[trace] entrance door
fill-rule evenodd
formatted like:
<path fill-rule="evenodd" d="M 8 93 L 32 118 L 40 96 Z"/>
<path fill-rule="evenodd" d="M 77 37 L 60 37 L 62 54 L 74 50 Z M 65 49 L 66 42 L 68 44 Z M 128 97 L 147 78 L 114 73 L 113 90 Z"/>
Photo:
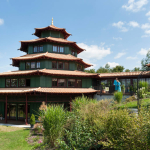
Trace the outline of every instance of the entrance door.
<path fill-rule="evenodd" d="M 24 120 L 26 117 L 26 105 L 24 104 L 8 104 L 7 107 L 7 118 L 13 120 Z M 28 105 L 28 118 L 30 118 L 30 105 Z"/>

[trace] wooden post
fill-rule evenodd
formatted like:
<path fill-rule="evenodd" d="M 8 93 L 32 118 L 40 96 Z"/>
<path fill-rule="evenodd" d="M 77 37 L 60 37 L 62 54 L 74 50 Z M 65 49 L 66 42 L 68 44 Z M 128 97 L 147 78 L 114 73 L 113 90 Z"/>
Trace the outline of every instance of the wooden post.
<path fill-rule="evenodd" d="M 72 106 L 71 101 L 72 103 L 71 95 L 70 98 L 70 113 L 72 110 Z"/>
<path fill-rule="evenodd" d="M 46 94 L 46 101 L 45 102 L 47 106 L 47 92 Z"/>
<path fill-rule="evenodd" d="M 9 120 L 10 118 L 10 102 L 9 104 Z"/>
<path fill-rule="evenodd" d="M 5 123 L 7 123 L 7 96 L 6 94 L 6 98 L 5 111 Z"/>
<path fill-rule="evenodd" d="M 28 123 L 28 107 L 27 98 L 27 94 L 26 96 L 26 126 Z"/>

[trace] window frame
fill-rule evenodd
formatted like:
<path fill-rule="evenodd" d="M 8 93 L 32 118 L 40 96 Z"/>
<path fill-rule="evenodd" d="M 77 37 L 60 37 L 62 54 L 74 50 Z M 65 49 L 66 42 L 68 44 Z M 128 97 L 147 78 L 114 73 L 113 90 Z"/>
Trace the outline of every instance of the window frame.
<path fill-rule="evenodd" d="M 53 45 L 53 47 L 54 49 L 54 46 L 58 47 L 57 48 L 57 52 L 56 50 L 55 52 L 53 48 L 53 54 L 54 53 L 59 53 L 63 54 L 64 53 L 64 46 L 59 46 L 57 45 Z M 63 48 L 63 52 L 60 52 L 60 47 L 62 47 Z"/>
<path fill-rule="evenodd" d="M 76 80 L 78 79 L 76 79 L 70 78 L 72 79 L 68 79 L 67 81 L 71 80 L 75 80 L 75 86 L 74 87 L 70 86 L 69 85 L 68 83 L 68 87 L 71 88 L 76 88 L 77 86 L 77 81 Z"/>
<path fill-rule="evenodd" d="M 36 64 L 36 69 L 40 69 L 41 66 L 40 61 L 37 61 Z M 37 65 L 39 62 L 39 67 L 37 67 Z"/>
<path fill-rule="evenodd" d="M 32 62 L 30 62 L 30 69 L 36 69 L 36 61 Z M 31 68 L 31 63 L 35 63 L 35 67 L 33 68 Z"/>
<path fill-rule="evenodd" d="M 52 61 L 52 69 L 56 69 L 56 71 L 58 66 L 57 65 L 57 61 Z M 56 62 L 56 68 L 53 68 L 53 62 Z"/>
<path fill-rule="evenodd" d="M 61 70 L 65 70 L 63 69 L 64 67 L 64 62 L 62 61 L 58 61 L 58 71 L 60 69 Z M 62 63 L 62 68 L 59 68 L 59 63 Z"/>
<path fill-rule="evenodd" d="M 64 66 L 63 64 L 64 68 L 64 70 L 70 70 L 69 69 L 69 62 L 64 62 Z M 67 63 L 68 64 L 68 68 L 66 69 L 65 68 L 65 63 Z"/>
<path fill-rule="evenodd" d="M 75 56 L 75 51 L 73 50 L 71 50 L 71 55 Z M 74 53 L 74 54 L 73 55 L 73 53 Z"/>
<path fill-rule="evenodd" d="M 31 62 L 26 62 L 25 65 L 25 69 L 27 70 L 32 69 L 31 68 Z M 26 64 L 29 63 L 29 69 L 27 69 L 27 68 Z"/>
<path fill-rule="evenodd" d="M 76 79 L 76 88 L 82 88 L 82 79 Z M 81 80 L 81 87 L 77 87 L 77 80 Z"/>
<path fill-rule="evenodd" d="M 33 47 L 33 53 L 40 53 L 38 52 L 43 52 L 43 45 L 36 45 L 34 46 Z M 35 52 L 34 49 L 36 47 L 37 47 L 37 51 Z M 42 47 L 42 51 L 41 50 L 40 48 Z"/>
<path fill-rule="evenodd" d="M 27 87 L 26 84 L 26 78 L 22 78 L 18 78 L 18 87 Z M 25 86 L 19 86 L 19 82 L 20 84 L 19 80 L 21 79 L 25 79 Z"/>
<path fill-rule="evenodd" d="M 77 69 L 78 71 L 83 71 L 83 66 L 79 64 L 77 64 Z M 81 70 L 78 69 L 79 66 L 82 67 Z"/>
<path fill-rule="evenodd" d="M 63 88 L 67 87 L 67 80 L 64 78 L 52 78 L 52 83 L 53 81 L 53 79 L 57 79 L 57 86 L 53 86 L 53 82 L 52 84 L 52 87 L 55 88 L 65 87 Z M 58 81 L 62 79 L 65 80 L 65 85 L 63 86 L 58 86 Z"/>
<path fill-rule="evenodd" d="M 57 86 L 58 88 L 62 87 L 66 87 L 66 79 L 64 78 L 57 78 Z M 61 80 L 63 80 L 61 79 L 65 80 L 65 85 L 63 86 L 58 86 L 58 81 Z"/>
<path fill-rule="evenodd" d="M 18 80 L 19 79 L 14 78 L 10 79 L 10 87 L 12 88 L 16 88 L 17 87 L 17 83 L 16 86 L 12 86 L 11 81 L 11 80 L 16 79 L 18 84 Z"/>
<path fill-rule="evenodd" d="M 11 80 L 9 79 L 5 79 L 5 88 L 11 88 Z M 6 80 L 9 80 L 10 82 L 10 86 L 8 87 L 6 87 Z"/>

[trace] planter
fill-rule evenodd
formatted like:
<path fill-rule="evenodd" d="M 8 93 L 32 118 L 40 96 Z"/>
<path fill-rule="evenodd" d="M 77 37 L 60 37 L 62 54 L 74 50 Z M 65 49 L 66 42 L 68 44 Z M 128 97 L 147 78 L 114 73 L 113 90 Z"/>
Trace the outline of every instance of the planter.
<path fill-rule="evenodd" d="M 0 120 L 3 120 L 3 117 L 0 117 Z"/>

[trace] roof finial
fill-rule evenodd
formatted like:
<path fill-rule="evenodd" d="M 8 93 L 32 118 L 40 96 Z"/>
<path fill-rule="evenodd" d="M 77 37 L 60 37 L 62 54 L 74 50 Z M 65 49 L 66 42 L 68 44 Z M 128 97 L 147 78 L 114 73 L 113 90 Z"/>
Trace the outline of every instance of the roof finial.
<path fill-rule="evenodd" d="M 53 25 L 53 18 L 52 16 L 52 21 L 51 25 Z"/>

